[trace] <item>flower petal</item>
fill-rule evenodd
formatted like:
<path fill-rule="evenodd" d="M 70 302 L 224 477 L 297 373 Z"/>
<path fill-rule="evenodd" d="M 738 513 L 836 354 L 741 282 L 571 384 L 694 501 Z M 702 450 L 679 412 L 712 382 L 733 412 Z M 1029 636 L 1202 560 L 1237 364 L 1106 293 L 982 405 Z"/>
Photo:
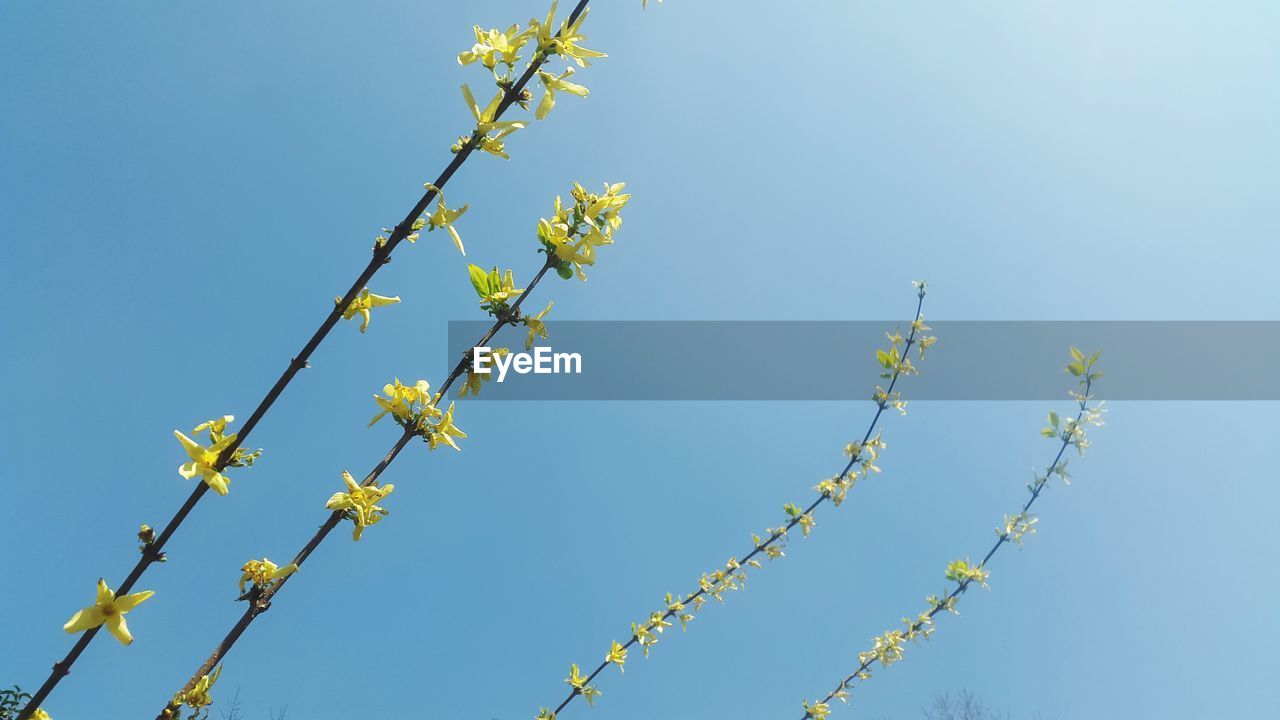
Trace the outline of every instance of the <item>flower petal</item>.
<path fill-rule="evenodd" d="M 154 595 L 155 591 L 143 591 L 122 596 L 116 598 L 115 603 L 116 609 L 121 613 L 128 612 L 140 604 Z"/>
<path fill-rule="evenodd" d="M 110 633 L 123 645 L 129 645 L 133 642 L 133 638 L 129 631 L 127 624 L 123 615 L 118 614 L 114 614 L 106 617 L 105 625 Z"/>
<path fill-rule="evenodd" d="M 98 607 L 92 606 L 81 610 L 74 614 L 68 622 L 62 627 L 66 632 L 71 633 L 79 632 L 96 627 L 104 622 L 104 617 Z"/>
<path fill-rule="evenodd" d="M 174 430 L 174 434 L 190 457 L 194 460 L 198 459 L 203 450 L 201 446 L 193 440 L 189 438 L 178 430 Z"/>

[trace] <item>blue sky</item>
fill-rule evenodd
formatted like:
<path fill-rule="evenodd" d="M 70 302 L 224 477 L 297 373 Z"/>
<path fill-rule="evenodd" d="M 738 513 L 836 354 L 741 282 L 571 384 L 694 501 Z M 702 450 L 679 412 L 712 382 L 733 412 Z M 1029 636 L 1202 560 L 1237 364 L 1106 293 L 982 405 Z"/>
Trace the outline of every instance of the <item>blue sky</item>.
<path fill-rule="evenodd" d="M 1277 215 L 1280 11 L 1264 2 L 707 3 L 673 0 L 644 12 L 631 0 L 598 3 L 586 25 L 591 45 L 611 55 L 580 75 L 590 99 L 563 98 L 552 116 L 511 139 L 512 161 L 475 157 L 448 187 L 448 199 L 472 204 L 460 227 L 473 262 L 537 270 L 533 226 L 570 182 L 627 181 L 635 196 L 624 226 L 587 281 L 545 285 L 557 319 L 907 319 L 915 277 L 933 282 L 925 313 L 947 319 L 1276 319 Z M 470 122 L 456 86 L 483 84 L 483 71 L 456 65 L 473 23 L 500 27 L 545 12 L 543 5 L 503 3 L 5 3 L 0 12 L 0 208 L 5 240 L 0 276 L 12 297 L 0 360 L 8 518 L 0 528 L 11 577 L 0 604 L 0 684 L 36 685 L 72 642 L 59 626 L 91 597 L 100 574 L 117 583 L 132 564 L 137 523 L 161 524 L 190 490 L 171 431 L 223 413 L 246 415 L 362 265 L 378 227 L 397 222 Z M 472 435 L 458 454 L 412 446 L 389 472 L 393 515 L 357 544 L 335 535 L 229 657 L 219 688 L 224 699 L 237 687 L 257 718 L 286 703 L 293 718 L 525 718 L 562 697 L 569 662 L 593 663 L 670 592 L 685 592 L 840 465 L 840 447 L 867 424 L 870 403 L 492 403 L 467 406 L 458 423 Z M 1044 497 L 1040 535 L 994 561 L 991 592 L 972 592 L 931 642 L 871 681 L 837 717 L 911 718 L 935 691 L 969 688 L 1011 713 L 1065 718 L 1263 716 L 1280 698 L 1268 672 L 1280 631 L 1271 615 L 1279 496 L 1269 455 L 1277 427 L 1271 403 L 1116 403 L 1071 486 Z M 884 470 L 729 601 L 604 681 L 595 711 L 575 705 L 563 717 L 799 717 L 799 700 L 823 693 L 873 637 L 941 588 L 947 560 L 981 553 L 1052 448 L 1038 436 L 1045 403 L 920 403 L 886 422 Z M 446 321 L 478 317 L 462 260 L 438 233 L 401 250 L 370 287 L 405 299 L 377 316 L 366 337 L 344 322 L 252 438 L 266 452 L 259 467 L 235 474 L 229 498 L 208 497 L 141 585 L 158 595 L 129 617 L 138 642 L 126 649 L 101 636 L 46 705 L 56 718 L 135 717 L 159 709 L 236 617 L 235 580 L 248 557 L 288 558 L 310 535 L 343 469 L 364 473 L 395 438 L 389 426 L 366 429 L 373 391 L 393 376 L 442 378 Z M 872 362 L 871 351 L 797 372 L 796 382 L 824 382 Z M 1244 337 L 1215 371 L 1231 383 L 1231 354 L 1250 352 Z"/>

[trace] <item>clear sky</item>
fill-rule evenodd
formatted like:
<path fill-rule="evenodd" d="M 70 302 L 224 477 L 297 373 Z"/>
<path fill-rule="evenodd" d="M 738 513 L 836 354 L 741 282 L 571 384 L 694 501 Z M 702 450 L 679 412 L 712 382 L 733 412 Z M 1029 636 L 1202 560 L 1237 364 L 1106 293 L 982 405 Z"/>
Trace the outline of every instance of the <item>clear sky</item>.
<path fill-rule="evenodd" d="M 926 314 L 947 319 L 1278 319 L 1275 191 L 1280 177 L 1280 9 L 1268 2 L 722 2 L 593 2 L 588 44 L 611 54 L 580 75 L 591 98 L 563 97 L 552 116 L 511 138 L 512 161 L 475 156 L 448 187 L 447 198 L 472 207 L 459 226 L 474 262 L 537 270 L 533 226 L 570 182 L 627 181 L 635 196 L 622 230 L 586 283 L 554 281 L 535 299 L 556 301 L 551 319 L 908 319 L 913 278 L 932 281 Z M 457 85 L 483 85 L 485 71 L 456 64 L 474 23 L 503 27 L 546 11 L 528 2 L 77 3 L 17 0 L 0 5 L 0 278 L 10 297 L 0 359 L 0 447 L 8 509 L 0 534 L 9 577 L 0 600 L 0 685 L 36 686 L 73 641 L 60 625 L 91 598 L 99 575 L 117 584 L 134 561 L 137 523 L 161 524 L 191 490 L 172 431 L 227 412 L 244 418 L 363 264 L 377 228 L 397 222 L 470 124 Z M 595 663 L 630 625 L 733 555 L 841 464 L 840 447 L 867 424 L 871 403 L 491 403 L 466 406 L 457 421 L 470 435 L 461 454 L 412 446 L 389 472 L 392 515 L 357 544 L 335 534 L 228 658 L 218 697 L 239 689 L 255 720 L 284 703 L 296 719 L 525 718 L 562 697 L 569 662 Z M 1280 704 L 1274 669 L 1277 530 L 1273 403 L 1117 403 L 1070 486 L 1045 495 L 1039 536 L 994 560 L 991 592 L 971 592 L 933 640 L 872 680 L 837 717 L 914 718 L 933 692 L 968 688 L 1022 718 L 1260 718 Z M 1049 462 L 1053 448 L 1038 436 L 1046 403 L 931 403 L 886 420 L 884 469 L 748 585 L 618 676 L 609 670 L 595 711 L 575 704 L 563 717 L 788 718 L 854 666 L 856 652 L 941 588 L 947 560 L 983 553 L 1001 516 L 1021 502 L 1030 467 Z M 363 474 L 395 438 L 390 425 L 367 429 L 372 392 L 392 377 L 442 379 L 446 321 L 478 318 L 462 259 L 438 232 L 400 250 L 371 287 L 405 301 L 377 315 L 367 336 L 344 322 L 251 439 L 266 451 L 259 467 L 235 473 L 229 498 L 208 497 L 140 586 L 158 595 L 131 615 L 132 648 L 100 636 L 46 706 L 56 719 L 152 717 L 242 610 L 233 601 L 239 565 L 252 556 L 285 560 L 312 534 L 343 469 Z M 796 371 L 796 383 L 832 383 L 873 363 L 871 350 Z M 1232 383 L 1231 357 L 1251 350 L 1246 336 L 1211 371 Z"/>

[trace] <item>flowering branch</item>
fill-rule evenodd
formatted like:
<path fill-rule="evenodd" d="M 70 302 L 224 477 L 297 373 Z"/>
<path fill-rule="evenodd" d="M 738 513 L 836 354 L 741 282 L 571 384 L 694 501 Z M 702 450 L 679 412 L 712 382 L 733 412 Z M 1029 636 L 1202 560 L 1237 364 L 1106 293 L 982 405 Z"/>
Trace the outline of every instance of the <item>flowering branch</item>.
<path fill-rule="evenodd" d="M 472 352 L 466 352 L 433 396 L 425 380 L 408 387 L 397 382 L 384 388 L 385 398 L 374 396 L 382 411 L 372 420 L 371 425 L 390 413 L 402 428 L 402 434 L 378 464 L 358 483 L 344 471 L 348 492 L 335 493 L 326 505 L 333 512 L 283 570 L 265 559 L 245 564 L 240 599 L 249 603 L 244 612 L 184 686 L 162 710 L 157 720 L 176 720 L 183 705 L 194 709 L 193 717 L 212 702 L 209 690 L 221 669 L 218 665 L 256 618 L 270 608 L 271 602 L 296 571 L 343 520 L 353 520 L 353 540 L 359 540 L 365 528 L 380 521 L 388 512 L 376 504 L 394 490 L 394 485 L 377 486 L 379 478 L 414 437 L 421 437 L 433 449 L 443 444 L 457 448 L 453 438 L 467 436 L 452 425 L 453 404 L 444 412 L 436 407 L 465 372 L 469 374 L 465 389 L 477 394 L 482 381 L 469 370 Z M 575 184 L 572 191 L 573 205 L 566 207 L 557 196 L 553 218 L 539 220 L 539 238 L 547 258 L 526 289 L 515 289 L 511 272 L 486 274 L 473 264 L 469 269 L 485 309 L 496 320 L 473 347 L 485 346 L 505 325 L 528 325 L 531 342 L 534 334 L 547 335 L 541 319 L 534 320 L 521 312 L 521 306 L 550 270 L 572 277 L 579 261 L 594 263 L 594 253 L 586 261 L 581 258 L 583 249 L 612 243 L 614 230 L 621 225 L 620 212 L 631 196 L 622 193 L 624 184 L 606 184 L 604 194 L 594 194 Z M 562 226 L 560 245 L 544 239 L 542 227 Z M 574 259 L 563 259 L 559 248 L 568 248 L 567 255 Z M 247 592 L 242 588 L 247 579 L 254 582 Z M 477 274 L 485 276 L 483 287 L 478 283 Z"/>
<path fill-rule="evenodd" d="M 421 229 L 448 229 L 460 251 L 463 243 L 451 223 L 466 209 L 448 210 L 440 192 L 475 149 L 479 149 L 506 157 L 501 151 L 501 143 L 490 134 L 496 127 L 500 137 L 525 124 L 499 120 L 514 102 L 527 106 L 528 85 L 549 58 L 555 54 L 585 65 L 585 58 L 604 56 L 575 44 L 583 38 L 579 31 L 589 0 L 579 0 L 565 21 L 557 27 L 553 25 L 555 3 L 544 24 L 536 24 L 538 48 L 524 72 L 516 80 L 499 83 L 499 93 L 481 115 L 477 112 L 477 129 L 453 146 L 454 157 L 402 220 L 385 237 L 379 236 L 373 247 L 371 259 L 330 312 L 260 402 L 237 434 L 227 435 L 207 449 L 182 435 L 181 439 L 193 461 L 183 466 L 184 477 L 200 476 L 206 481 L 198 484 L 158 535 L 144 525 L 141 557 L 115 592 L 118 596 L 128 594 L 152 563 L 164 561 L 166 544 L 211 487 L 221 494 L 226 494 L 226 478 L 221 473 L 229 466 L 239 466 L 248 454 L 240 447 L 300 370 L 308 367 L 310 357 L 341 318 L 362 315 L 362 332 L 367 328 L 370 308 L 400 300 L 370 294 L 366 286 L 403 240 L 415 242 Z M 31 719 L 51 692 L 68 673 L 102 626 L 86 628 L 63 659 L 55 662 L 49 676 L 18 714 L 16 720 Z M 438 200 L 437 211 L 427 214 L 428 206 Z M 551 93 L 554 82 L 542 78 Z"/>
<path fill-rule="evenodd" d="M 803 509 L 790 503 L 783 507 L 788 519 L 782 526 L 768 529 L 766 538 L 753 534 L 753 548 L 740 560 L 731 557 L 724 567 L 700 578 L 698 589 L 678 600 L 669 593 L 665 599 L 665 610 L 652 613 L 646 622 L 632 624 L 630 637 L 625 643 L 613 642 L 603 660 L 588 674 L 584 675 L 577 664 L 572 664 L 565 682 L 571 687 L 568 695 L 553 709 L 541 708 L 535 720 L 553 720 L 576 698 L 582 695 L 591 705 L 601 692 L 590 683 L 611 663 L 623 671 L 630 648 L 639 644 L 646 657 L 672 619 L 679 619 L 683 630 L 710 597 L 722 602 L 724 592 L 743 588 L 748 574 L 744 566 L 763 569 L 756 556 L 763 555 L 771 560 L 783 556 L 782 547 L 790 531 L 798 525 L 806 538 L 815 525 L 814 511 L 827 500 L 839 507 L 859 475 L 880 471 L 875 462 L 885 445 L 875 429 L 886 408 L 893 407 L 905 414 L 905 402 L 895 387 L 901 376 L 919 373 L 908 357 L 913 346 L 918 347 L 920 358 L 936 341 L 936 337 L 919 335 L 930 328 L 924 324 L 922 306 L 926 293 L 926 282 L 912 283 L 917 290 L 918 303 L 908 336 L 904 339 L 898 330 L 888 336 L 890 347 L 877 351 L 877 359 L 884 371 L 881 376 L 889 381 L 887 388 L 877 387 L 872 398 L 877 408 L 861 441 L 849 443 L 844 450 L 850 458 L 838 475 L 817 484 L 818 497 Z"/>
<path fill-rule="evenodd" d="M 830 712 L 830 701 L 836 698 L 846 703 L 850 688 L 856 680 L 868 680 L 871 676 L 871 668 L 876 662 L 886 668 L 904 657 L 906 642 L 929 638 L 935 629 L 934 617 L 944 610 L 956 614 L 955 606 L 960 596 L 975 582 L 984 587 L 989 576 L 988 562 L 1003 545 L 1012 542 L 1021 546 L 1024 535 L 1034 533 L 1037 518 L 1029 511 L 1054 475 L 1069 485 L 1069 477 L 1063 457 L 1068 447 L 1075 446 L 1082 456 L 1089 443 L 1085 429 L 1090 425 L 1101 426 L 1102 403 L 1090 406 L 1092 383 L 1103 375 L 1093 369 L 1099 354 L 1087 356 L 1073 346 L 1071 362 L 1066 370 L 1080 379 L 1080 390 L 1071 392 L 1079 407 L 1076 417 L 1065 422 L 1054 412 L 1049 412 L 1049 425 L 1041 431 L 1045 437 L 1060 439 L 1061 443 L 1053 460 L 1043 474 L 1037 473 L 1027 487 L 1030 495 L 1018 514 L 1004 517 L 1004 523 L 996 529 L 997 539 L 980 562 L 975 565 L 965 559 L 952 561 L 946 569 L 946 579 L 955 582 L 954 588 L 941 597 L 931 596 L 925 600 L 929 607 L 915 619 L 903 618 L 906 630 L 891 630 L 873 639 L 873 648 L 858 655 L 859 665 L 852 673 L 844 678 L 822 699 L 814 702 L 804 701 L 802 720 L 826 720 Z"/>

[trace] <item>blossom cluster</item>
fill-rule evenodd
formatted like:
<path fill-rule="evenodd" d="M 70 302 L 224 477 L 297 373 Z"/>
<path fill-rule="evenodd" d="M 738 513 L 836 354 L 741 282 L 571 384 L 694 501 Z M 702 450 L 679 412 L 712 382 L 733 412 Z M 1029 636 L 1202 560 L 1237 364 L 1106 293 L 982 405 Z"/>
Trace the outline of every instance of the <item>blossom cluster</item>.
<path fill-rule="evenodd" d="M 217 493 L 224 496 L 229 493 L 229 478 L 222 472 L 228 467 L 250 467 L 261 455 L 261 449 L 252 451 L 237 447 L 225 461 L 221 458 L 226 450 L 236 442 L 236 433 L 226 434 L 227 424 L 235 420 L 233 416 L 227 415 L 206 421 L 196 426 L 191 433 L 197 437 L 207 432 L 209 445 L 205 446 L 177 430 L 173 433 L 188 454 L 189 461 L 179 466 L 178 473 L 186 479 L 200 478 Z"/>

